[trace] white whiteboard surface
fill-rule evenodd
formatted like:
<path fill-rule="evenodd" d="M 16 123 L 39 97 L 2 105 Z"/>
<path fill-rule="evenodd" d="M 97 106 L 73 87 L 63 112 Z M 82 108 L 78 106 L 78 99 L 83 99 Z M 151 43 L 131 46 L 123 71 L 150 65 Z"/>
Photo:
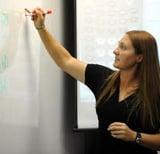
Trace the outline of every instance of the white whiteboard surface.
<path fill-rule="evenodd" d="M 39 108 L 38 103 L 39 81 L 39 64 L 40 44 L 40 40 L 31 20 L 29 17 L 25 17 L 24 8 L 32 9 L 36 6 L 40 6 L 42 4 L 42 0 L 22 0 L 17 2 L 17 0 L 7 0 L 3 1 L 0 1 L 0 63 L 0 124 L 11 124 L 23 126 L 38 126 L 38 110 Z"/>
<path fill-rule="evenodd" d="M 158 43 L 160 40 L 160 33 L 159 29 L 160 25 L 160 14 L 157 12 L 160 8 L 160 0 L 77 0 L 76 4 L 77 32 L 77 58 L 87 62 L 88 63 L 96 63 L 101 64 L 114 69 L 112 65 L 114 56 L 113 51 L 116 46 L 116 44 L 126 31 L 131 30 L 146 30 L 153 34 L 156 38 Z M 78 81 L 77 92 L 77 122 L 78 128 L 82 129 L 93 128 L 97 128 L 98 126 L 97 116 L 95 110 L 95 99 L 93 95 L 89 89 Z"/>

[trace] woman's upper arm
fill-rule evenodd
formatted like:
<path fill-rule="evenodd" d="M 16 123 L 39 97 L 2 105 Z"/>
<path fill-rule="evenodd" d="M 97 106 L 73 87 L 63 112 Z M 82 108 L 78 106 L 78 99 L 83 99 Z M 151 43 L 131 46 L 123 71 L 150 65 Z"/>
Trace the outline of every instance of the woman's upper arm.
<path fill-rule="evenodd" d="M 87 63 L 81 61 L 73 57 L 72 57 L 70 58 L 69 59 L 64 66 L 63 70 L 77 80 L 81 81 L 83 84 L 85 81 L 85 71 L 87 64 Z"/>

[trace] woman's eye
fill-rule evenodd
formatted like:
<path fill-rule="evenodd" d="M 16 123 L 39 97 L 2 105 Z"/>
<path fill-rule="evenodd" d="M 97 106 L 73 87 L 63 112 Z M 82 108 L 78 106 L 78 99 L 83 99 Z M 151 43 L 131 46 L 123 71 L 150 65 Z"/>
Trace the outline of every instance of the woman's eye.
<path fill-rule="evenodd" d="M 122 45 L 119 45 L 119 46 L 121 49 L 126 50 L 127 49 L 126 46 Z"/>

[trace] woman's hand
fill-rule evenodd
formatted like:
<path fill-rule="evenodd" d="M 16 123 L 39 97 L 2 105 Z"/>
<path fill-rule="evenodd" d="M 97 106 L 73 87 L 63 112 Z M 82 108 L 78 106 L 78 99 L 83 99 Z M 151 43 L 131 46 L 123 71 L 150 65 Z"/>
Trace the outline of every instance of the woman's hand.
<path fill-rule="evenodd" d="M 41 29 L 45 28 L 44 22 L 45 18 L 45 11 L 43 9 L 39 8 L 35 8 L 32 12 L 33 16 L 32 14 L 32 19 L 34 22 L 34 26 L 35 24 L 36 29 Z"/>
<path fill-rule="evenodd" d="M 107 130 L 111 132 L 111 136 L 115 138 L 120 139 L 126 141 L 135 141 L 136 136 L 136 132 L 130 129 L 125 123 L 118 122 L 114 122 L 112 123 L 111 123 L 107 129 Z"/>

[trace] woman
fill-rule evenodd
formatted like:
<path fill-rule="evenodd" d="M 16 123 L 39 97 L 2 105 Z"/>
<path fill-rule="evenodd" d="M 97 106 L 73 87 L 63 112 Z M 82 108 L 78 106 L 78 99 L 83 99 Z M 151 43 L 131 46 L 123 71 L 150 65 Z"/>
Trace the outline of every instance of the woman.
<path fill-rule="evenodd" d="M 158 56 L 157 45 L 155 40 L 152 35 L 144 31 L 130 31 L 125 34 L 119 42 L 118 46 L 114 51 L 115 57 L 114 66 L 120 71 L 114 71 L 104 66 L 93 64 L 87 64 L 71 56 L 67 50 L 48 32 L 44 24 L 45 17 L 44 12 L 40 7 L 33 10 L 33 13 L 32 19 L 37 30 L 48 52 L 60 68 L 76 79 L 86 84 L 93 92 L 96 98 L 96 109 L 99 122 L 99 132 L 97 138 L 97 145 L 95 150 L 95 154 L 116 154 L 121 153 L 126 154 L 156 154 L 160 147 L 160 135 L 159 131 L 160 127 L 160 104 L 159 100 L 160 94 L 160 74 Z"/>

